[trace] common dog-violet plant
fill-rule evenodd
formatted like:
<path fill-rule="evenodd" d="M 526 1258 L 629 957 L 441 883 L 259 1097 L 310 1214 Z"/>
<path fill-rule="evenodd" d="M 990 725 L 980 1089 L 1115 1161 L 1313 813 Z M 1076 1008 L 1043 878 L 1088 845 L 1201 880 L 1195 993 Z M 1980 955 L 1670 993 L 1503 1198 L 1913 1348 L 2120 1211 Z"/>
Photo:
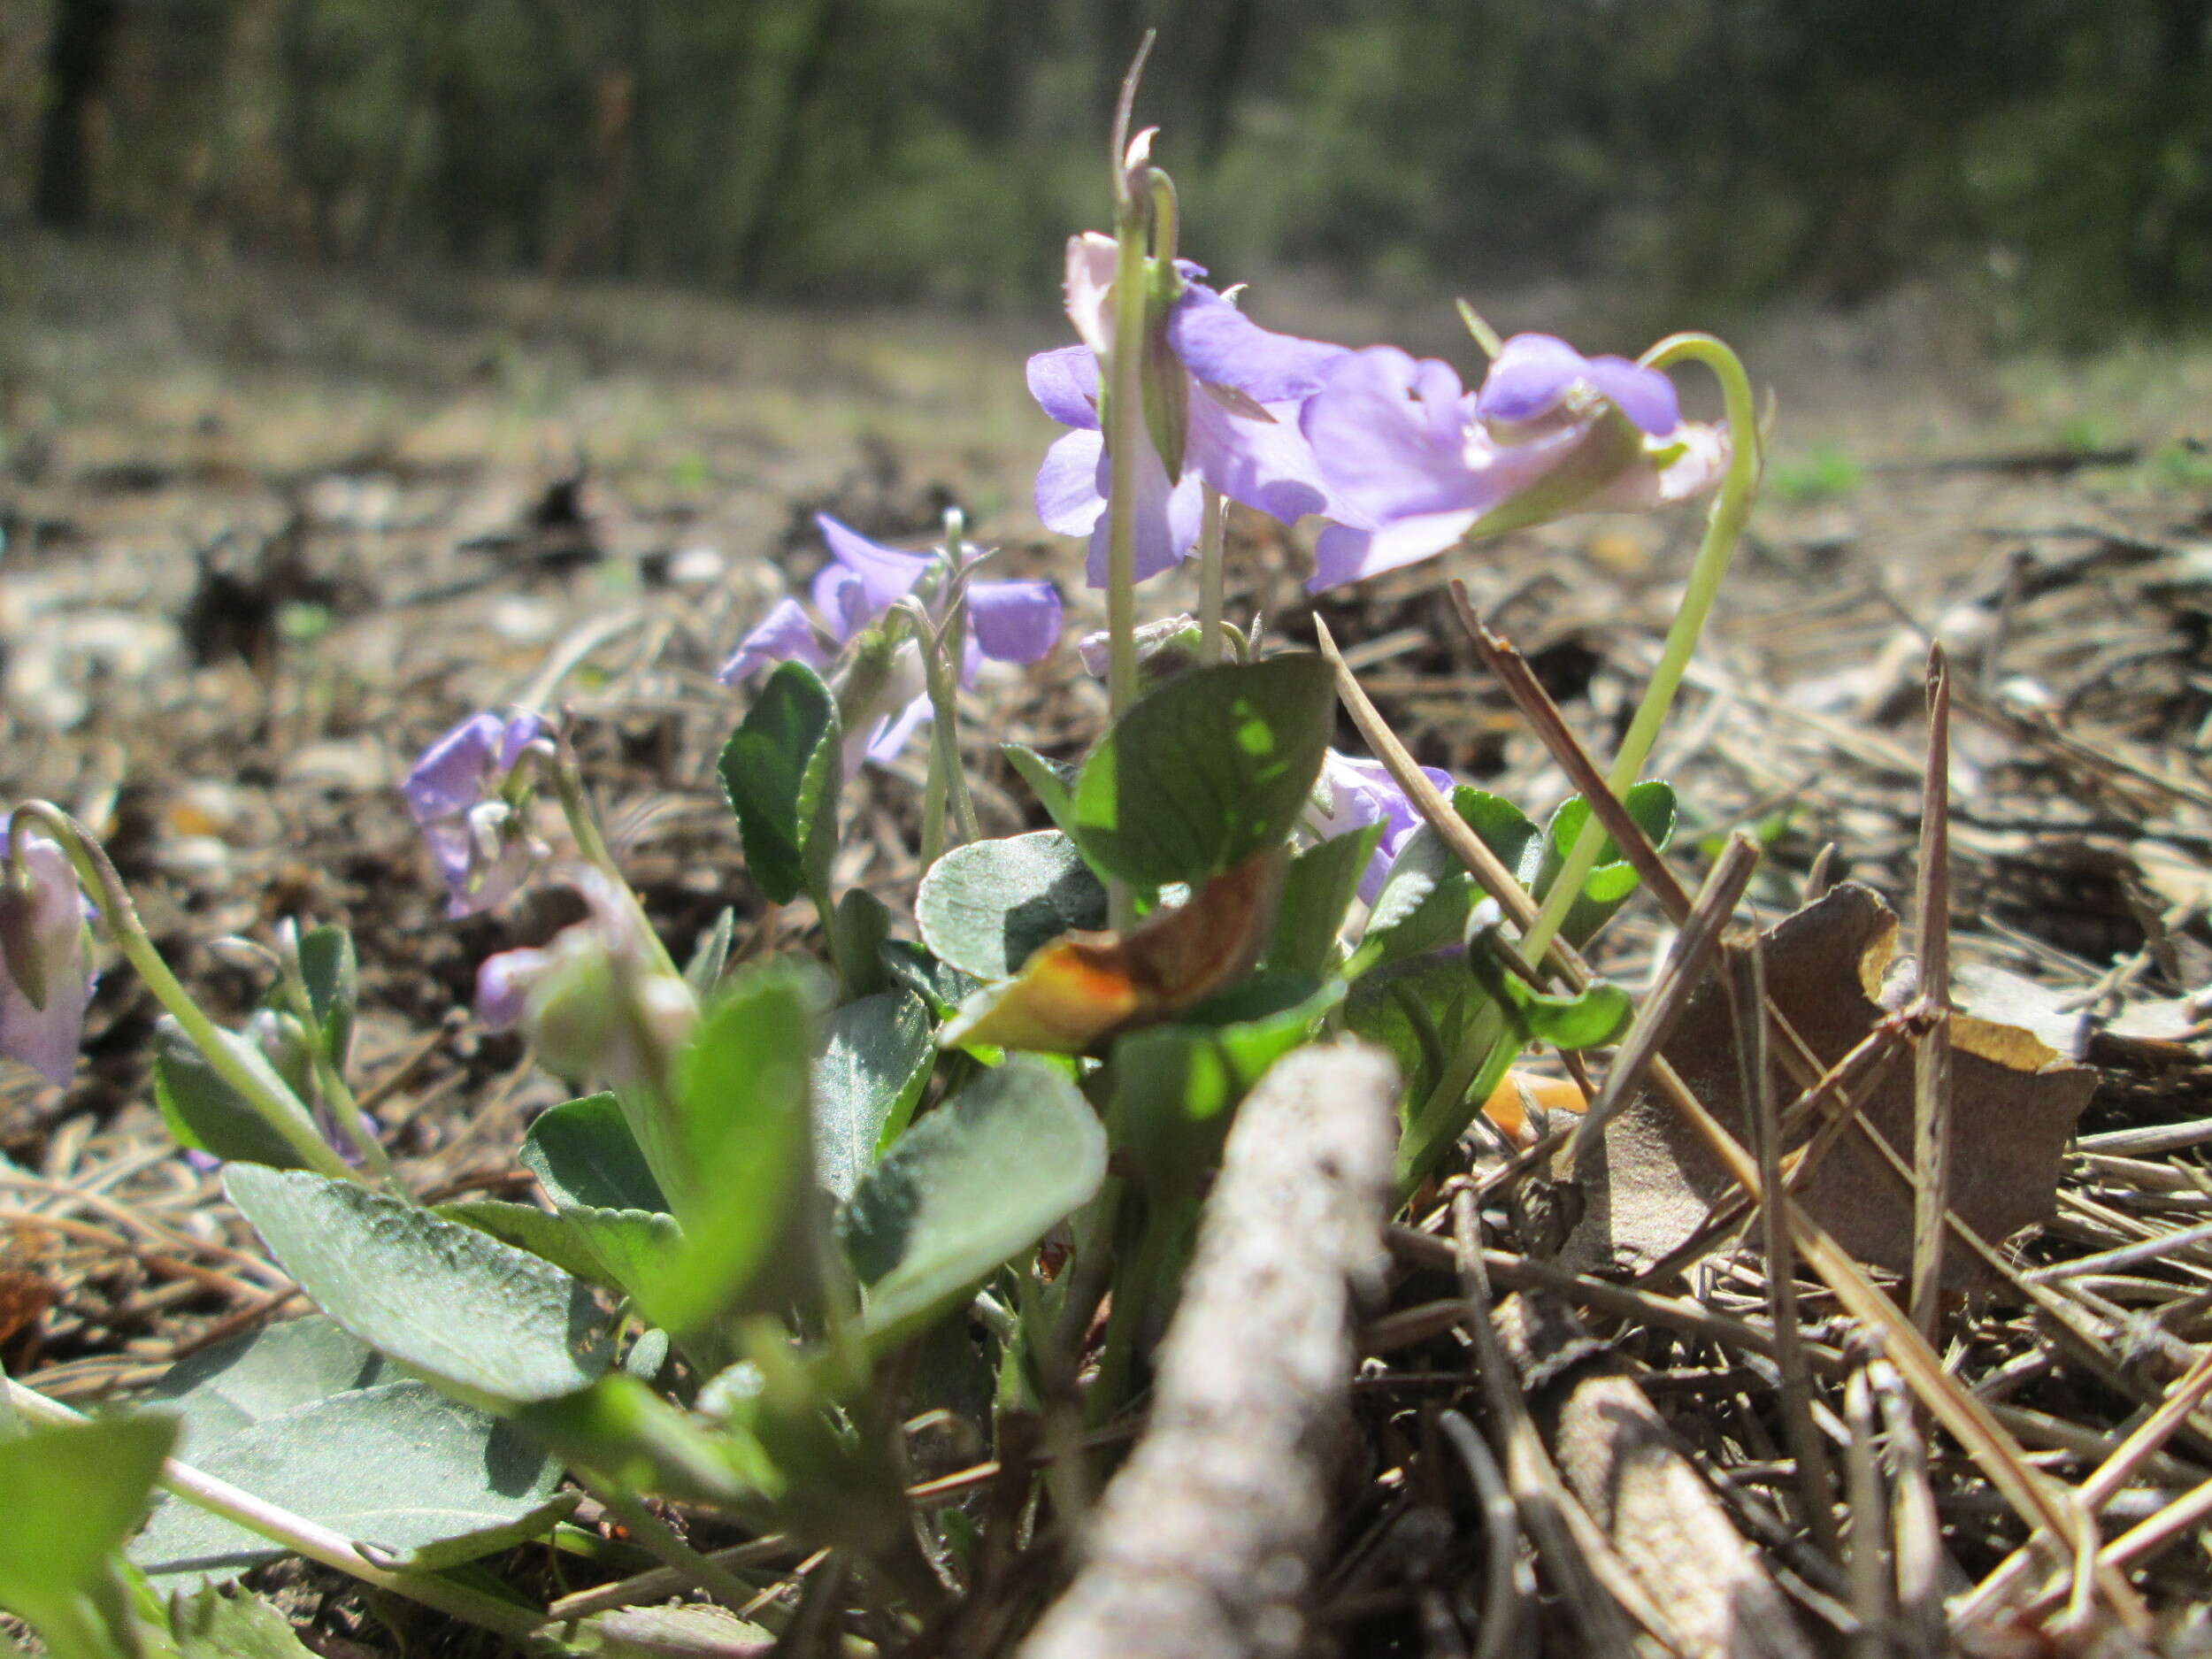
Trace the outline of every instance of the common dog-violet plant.
<path fill-rule="evenodd" d="M 1110 725 L 1072 763 L 1006 746 L 1046 827 L 987 837 L 968 781 L 960 704 L 991 695 L 983 663 L 1018 672 L 1061 646 L 1062 598 L 1050 581 L 995 578 L 955 512 L 939 545 L 910 550 L 818 518 L 829 562 L 736 641 L 718 679 L 744 705 L 717 764 L 752 884 L 771 904 L 810 903 L 827 969 L 803 953 L 731 964 L 730 918 L 672 955 L 603 833 L 563 720 L 534 708 L 477 711 L 429 745 L 401 788 L 453 918 L 498 916 L 532 882 L 573 887 L 586 915 L 546 944 L 491 953 L 479 967 L 475 1013 L 580 1093 L 536 1118 L 518 1153 L 541 1200 L 424 1201 L 349 1084 L 357 968 L 343 931 L 286 924 L 272 936 L 264 1004 L 240 1031 L 211 1018 L 167 966 L 93 833 L 44 802 L 16 808 L 0 872 L 0 1052 L 65 1084 L 104 939 L 163 1004 L 156 1094 L 179 1141 L 224 1167 L 227 1193 L 317 1313 L 245 1336 L 163 1387 L 185 1422 L 89 1425 L 12 1384 L 24 1441 L 125 1516 L 58 1589 L 0 1586 L 62 1655 L 158 1650 L 150 1597 L 292 1550 L 545 1652 L 583 1651 L 573 1631 L 467 1567 L 526 1538 L 563 1539 L 580 1487 L 676 1578 L 779 1632 L 798 1617 L 752 1563 L 706 1546 L 772 1536 L 849 1568 L 879 1639 L 910 1635 L 966 1591 L 981 1568 L 972 1521 L 916 1507 L 902 1424 L 926 1410 L 953 1413 L 981 1449 L 1018 1421 L 1052 1452 L 1019 1511 L 1071 1525 L 1085 1428 L 1109 1429 L 1140 1401 L 1237 1104 L 1275 1060 L 1329 1032 L 1356 1032 L 1393 1053 L 1403 1084 L 1399 1176 L 1409 1189 L 1440 1169 L 1511 1060 L 1532 1044 L 1589 1049 L 1617 1038 L 1630 1002 L 1603 980 L 1570 995 L 1542 984 L 1547 947 L 1586 939 L 1633 895 L 1636 877 L 1579 799 L 1542 822 L 1435 767 L 1421 773 L 1539 905 L 1519 936 L 1383 761 L 1333 749 L 1337 680 L 1322 657 L 1258 645 L 1221 611 L 1224 503 L 1319 526 L 1313 588 L 1342 585 L 1571 511 L 1650 510 L 1718 491 L 1683 602 L 1608 783 L 1655 843 L 1672 828 L 1672 791 L 1641 775 L 1747 513 L 1759 465 L 1748 380 L 1720 342 L 1681 334 L 1631 363 L 1536 334 L 1483 341 L 1492 360 L 1472 392 L 1448 365 L 1267 331 L 1180 255 L 1177 192 L 1130 120 L 1133 72 L 1111 148 L 1112 232 L 1071 239 L 1064 300 L 1081 342 L 1031 359 L 1028 388 L 1065 431 L 1044 455 L 1035 505 L 1048 529 L 1086 539 L 1085 577 L 1105 592 Z M 219 1371 L 294 1378 L 283 1452 L 305 1470 L 355 1444 L 412 1449 L 351 1459 L 393 1530 L 363 1540 L 321 1515 L 306 1474 L 286 1505 L 225 1478 L 270 1464 L 274 1428 L 211 1430 L 194 1407 Z M 905 785 L 877 772 L 928 724 L 917 887 L 898 905 L 855 883 L 846 795 Z M 1200 616 L 1139 617 L 1138 589 L 1197 552 Z M 1670 370 L 1694 361 L 1720 380 L 1724 422 L 1685 420 Z M 125 1536 L 157 1483 L 168 1491 L 135 1542 Z"/>

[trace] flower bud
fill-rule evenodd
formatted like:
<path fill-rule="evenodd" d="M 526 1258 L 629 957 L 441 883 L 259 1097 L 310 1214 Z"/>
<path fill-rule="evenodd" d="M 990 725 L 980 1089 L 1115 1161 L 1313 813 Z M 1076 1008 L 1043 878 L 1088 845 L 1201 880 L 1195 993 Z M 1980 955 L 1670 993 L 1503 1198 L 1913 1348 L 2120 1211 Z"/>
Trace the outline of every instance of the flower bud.
<path fill-rule="evenodd" d="M 0 977 L 0 1053 L 21 1061 L 58 1086 L 70 1081 L 95 978 L 88 951 L 87 905 L 74 870 L 60 847 L 43 836 L 24 837 L 13 868 L 0 875 L 0 956 L 4 956 L 7 972 Z"/>

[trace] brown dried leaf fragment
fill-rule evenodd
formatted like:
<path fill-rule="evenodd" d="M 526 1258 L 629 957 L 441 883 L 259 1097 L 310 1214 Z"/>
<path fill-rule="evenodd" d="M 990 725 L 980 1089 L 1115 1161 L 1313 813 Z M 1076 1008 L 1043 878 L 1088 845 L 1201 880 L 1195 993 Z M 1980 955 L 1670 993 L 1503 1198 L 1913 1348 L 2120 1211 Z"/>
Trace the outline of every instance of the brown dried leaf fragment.
<path fill-rule="evenodd" d="M 1993 1245 L 2052 1216 L 2063 1151 L 2096 1083 L 2094 1070 L 2073 1063 L 2028 1030 L 1962 1012 L 1953 1017 L 1951 1208 L 1962 1220 Z M 1586 1197 L 1585 1218 L 1567 1248 L 1569 1264 L 1648 1267 L 1690 1237 L 1733 1185 L 1672 1109 L 1647 1091 L 1621 1113 L 1572 1172 Z M 1823 1065 L 1832 1065 L 1888 1015 L 1910 985 L 1897 956 L 1898 918 L 1870 888 L 1847 881 L 1763 933 L 1760 941 L 1770 998 Z M 1912 1194 L 1863 1133 L 1846 1132 L 1799 1191 L 1809 1214 L 1858 1260 L 1901 1273 L 1910 1268 Z M 1697 991 L 1663 1050 L 1701 1102 L 1740 1139 L 1748 1133 L 1725 988 L 1710 980 Z M 1910 1068 L 1891 1067 L 1857 1102 L 1865 1123 L 1908 1157 L 1913 1139 L 1913 1086 Z M 1987 1282 L 1988 1270 L 1977 1256 L 1963 1250 L 1946 1253 L 1945 1286 L 1965 1289 Z M 1786 1102 L 1798 1093 L 1798 1080 L 1777 1069 L 1778 1097 Z M 1971 987 L 1958 987 L 1959 1002 L 1972 1006 Z"/>

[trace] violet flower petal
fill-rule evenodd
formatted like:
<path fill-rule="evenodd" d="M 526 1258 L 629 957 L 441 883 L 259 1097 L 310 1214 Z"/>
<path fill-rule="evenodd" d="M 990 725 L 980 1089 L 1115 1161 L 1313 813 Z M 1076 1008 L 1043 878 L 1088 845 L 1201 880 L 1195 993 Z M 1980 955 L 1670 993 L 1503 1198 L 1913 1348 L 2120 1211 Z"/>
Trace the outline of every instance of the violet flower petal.
<path fill-rule="evenodd" d="M 914 698 L 895 714 L 884 717 L 870 734 L 864 751 L 866 759 L 885 764 L 897 757 L 916 731 L 932 719 L 933 707 L 926 694 Z"/>
<path fill-rule="evenodd" d="M 1054 533 L 1073 536 L 1088 536 L 1104 511 L 1106 501 L 1099 488 L 1104 449 L 1103 434 L 1095 430 L 1077 430 L 1065 434 L 1050 446 L 1040 468 L 1035 485 L 1035 507 L 1040 520 Z"/>
<path fill-rule="evenodd" d="M 736 651 L 717 673 L 717 681 L 726 686 L 737 684 L 760 666 L 772 662 L 798 661 L 821 671 L 828 662 L 810 619 L 796 600 L 787 597 L 779 602 L 740 642 Z"/>
<path fill-rule="evenodd" d="M 480 963 L 476 978 L 474 1008 L 478 1019 L 492 1032 L 503 1032 L 517 1028 L 526 1014 L 529 993 L 552 964 L 550 952 L 539 949 L 518 949 L 495 954 Z"/>
<path fill-rule="evenodd" d="M 74 870 L 58 845 L 44 836 L 27 836 L 20 856 L 31 894 L 27 945 L 38 954 L 44 974 L 44 1007 L 35 1006 L 5 966 L 0 966 L 0 1052 L 26 1064 L 56 1087 L 65 1087 L 73 1076 L 86 1012 L 96 979 L 85 951 L 85 905 Z"/>
<path fill-rule="evenodd" d="M 1033 663 L 1048 654 L 1059 641 L 1063 625 L 1063 601 L 1053 583 L 1041 580 L 972 581 L 966 593 L 972 637 L 985 657 L 1007 663 Z"/>
<path fill-rule="evenodd" d="M 1305 405 L 1300 423 L 1331 493 L 1371 523 L 1412 515 L 1456 511 L 1486 505 L 1484 492 L 1470 474 L 1466 452 L 1469 403 L 1455 372 L 1439 360 L 1416 360 L 1393 346 L 1356 351 L 1340 362 L 1324 386 Z"/>
<path fill-rule="evenodd" d="M 1141 582 L 1171 567 L 1189 554 L 1196 543 L 1203 514 L 1203 482 L 1198 468 L 1187 466 L 1179 481 L 1171 485 L 1163 462 L 1148 440 L 1137 444 L 1134 463 L 1134 580 Z M 1102 589 L 1108 585 L 1110 514 L 1102 511 L 1092 526 L 1087 564 L 1087 584 Z M 1094 484 L 1102 503 L 1110 490 L 1111 465 L 1102 449 Z"/>
<path fill-rule="evenodd" d="M 1271 423 L 1234 414 L 1200 388 L 1192 388 L 1185 457 L 1187 471 L 1195 470 L 1222 495 L 1289 524 L 1306 515 L 1329 513 L 1334 506 L 1313 449 L 1298 424 L 1298 406 L 1282 403 L 1268 411 L 1277 417 Z M 1342 516 L 1354 515 L 1348 503 L 1339 509 Z"/>
<path fill-rule="evenodd" d="M 480 711 L 453 727 L 426 748 L 401 786 L 401 791 L 419 825 L 464 811 L 483 799 L 492 756 L 504 747 L 505 724 L 495 714 Z"/>
<path fill-rule="evenodd" d="M 1064 426 L 1098 430 L 1099 374 L 1097 358 L 1087 346 L 1078 345 L 1035 354 L 1028 359 L 1025 373 L 1028 388 L 1044 412 Z"/>
<path fill-rule="evenodd" d="M 1349 354 L 1344 346 L 1271 332 L 1253 321 L 1236 305 L 1210 288 L 1194 283 L 1186 288 L 1167 318 L 1166 339 L 1174 354 L 1197 380 L 1230 387 L 1263 403 L 1300 401 L 1318 390 L 1333 364 Z"/>
<path fill-rule="evenodd" d="M 1660 370 L 1644 368 L 1618 357 L 1585 357 L 1564 341 L 1546 334 L 1518 334 L 1504 342 L 1479 394 L 1476 411 L 1481 419 L 1515 425 L 1537 420 L 1553 412 L 1578 384 L 1610 400 L 1632 422 L 1653 435 L 1665 435 L 1680 424 L 1678 396 L 1671 380 Z"/>
<path fill-rule="evenodd" d="M 829 634 L 842 645 L 881 612 L 872 604 L 864 576 L 847 565 L 833 561 L 817 572 L 810 586 L 810 598 Z"/>
<path fill-rule="evenodd" d="M 864 583 L 871 617 L 879 614 L 910 592 L 935 560 L 932 555 L 909 553 L 873 542 L 825 513 L 817 513 L 814 519 L 837 562 L 859 574 Z"/>

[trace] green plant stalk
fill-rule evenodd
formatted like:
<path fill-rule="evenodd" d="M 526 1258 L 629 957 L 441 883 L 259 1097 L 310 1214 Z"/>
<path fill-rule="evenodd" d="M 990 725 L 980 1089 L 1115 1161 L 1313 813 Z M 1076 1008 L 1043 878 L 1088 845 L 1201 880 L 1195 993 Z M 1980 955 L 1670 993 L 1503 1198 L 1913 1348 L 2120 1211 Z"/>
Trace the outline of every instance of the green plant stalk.
<path fill-rule="evenodd" d="M 1201 644 L 1199 659 L 1202 666 L 1220 662 L 1223 646 L 1225 509 L 1220 493 L 1210 483 L 1204 486 L 1199 557 Z"/>
<path fill-rule="evenodd" d="M 1156 1303 L 1161 1284 L 1175 1256 L 1175 1240 L 1186 1228 L 1187 1202 L 1164 1202 L 1147 1194 L 1141 1238 L 1133 1257 L 1125 1252 L 1117 1256 L 1110 1311 L 1098 1370 L 1086 1400 L 1087 1427 L 1104 1427 L 1128 1401 L 1140 1344 Z"/>
<path fill-rule="evenodd" d="M 1702 362 L 1716 375 L 1724 394 L 1732 457 L 1679 607 L 1666 637 L 1659 662 L 1606 780 L 1617 798 L 1636 781 L 1669 714 L 1752 509 L 1761 470 L 1755 406 L 1749 378 L 1733 350 L 1709 334 L 1682 334 L 1660 342 L 1642 358 L 1645 365 L 1663 369 L 1685 361 Z M 1520 954 L 1532 967 L 1540 964 L 1587 879 L 1605 839 L 1603 826 L 1594 811 L 1575 841 L 1527 935 L 1519 943 Z"/>
<path fill-rule="evenodd" d="M 99 895 L 101 918 L 111 939 L 155 996 L 223 1081 L 242 1096 L 286 1141 L 310 1169 L 331 1178 L 367 1184 L 324 1140 L 302 1104 L 288 1095 L 276 1096 L 236 1057 L 224 1033 L 203 1010 L 165 963 L 139 917 L 127 887 L 99 842 L 75 818 L 46 801 L 30 801 L 19 805 L 12 820 L 12 834 L 21 834 L 20 826 L 33 823 L 50 833 L 70 859 L 81 881 Z"/>
<path fill-rule="evenodd" d="M 623 897 L 642 942 L 655 958 L 657 968 L 672 977 L 680 977 L 679 969 L 645 914 L 642 904 L 623 874 L 607 842 L 588 797 L 581 774 L 570 754 L 547 746 L 550 752 L 543 764 L 551 780 L 565 820 L 582 859 L 602 872 Z M 826 926 L 829 913 L 825 910 L 824 920 Z"/>
<path fill-rule="evenodd" d="M 956 662 L 964 643 L 964 603 L 956 600 L 943 628 L 934 632 L 917 626 L 932 710 L 933 741 L 928 787 L 941 796 L 937 814 L 926 821 L 926 832 L 934 826 L 941 842 L 945 839 L 944 808 L 949 803 L 954 830 L 961 844 L 980 839 L 979 826 L 962 766 L 959 747 Z M 924 869 L 935 861 L 926 856 Z"/>
<path fill-rule="evenodd" d="M 342 1535 L 173 1458 L 164 1463 L 161 1486 L 183 1501 L 232 1522 L 292 1552 L 346 1573 L 353 1578 L 514 1640 L 526 1641 L 546 1623 L 542 1615 L 437 1575 L 396 1571 L 371 1561 Z M 85 1422 L 83 1415 L 11 1379 L 1 1379 L 9 1402 L 28 1418 L 51 1425 Z"/>
<path fill-rule="evenodd" d="M 640 1500 L 593 1478 L 579 1475 L 580 1480 L 630 1532 L 641 1545 L 688 1584 L 703 1589 L 733 1610 L 754 1600 L 757 1589 L 687 1544 L 670 1525 L 650 1511 Z"/>
<path fill-rule="evenodd" d="M 327 1048 L 305 987 L 300 978 L 296 951 L 282 962 L 279 982 L 293 1014 L 311 1034 L 311 1064 L 319 1093 L 342 1129 L 368 1165 L 402 1197 L 409 1197 L 371 1119 L 359 1105 Z"/>
<path fill-rule="evenodd" d="M 1663 647 L 1663 654 L 1607 779 L 1609 788 L 1619 797 L 1637 780 L 1671 709 L 1749 516 L 1761 473 L 1755 403 L 1747 373 L 1732 349 L 1710 334 L 1683 334 L 1661 341 L 1642 359 L 1647 365 L 1664 369 L 1680 361 L 1703 362 L 1721 383 L 1731 447 L 1730 465 L 1712 509 L 1685 594 Z M 1485 1101 L 1520 1048 L 1494 1003 L 1471 1022 L 1442 1077 L 1409 1122 L 1401 1144 L 1398 1172 L 1402 1187 L 1410 1185 L 1470 1120 L 1467 1100 Z M 1606 835 L 1594 812 L 1581 830 L 1517 949 L 1529 967 L 1539 967 L 1589 875 Z"/>
<path fill-rule="evenodd" d="M 1135 640 L 1136 457 L 1149 440 L 1144 422 L 1141 375 L 1146 317 L 1145 199 L 1133 196 L 1118 209 L 1116 277 L 1113 301 L 1115 338 L 1105 377 L 1108 382 L 1107 447 L 1110 458 L 1107 595 L 1109 648 L 1108 687 L 1110 716 L 1118 720 L 1137 699 L 1138 669 Z M 1126 883 L 1117 879 L 1109 882 L 1110 926 L 1118 933 L 1126 933 L 1135 922 L 1135 895 Z"/>

